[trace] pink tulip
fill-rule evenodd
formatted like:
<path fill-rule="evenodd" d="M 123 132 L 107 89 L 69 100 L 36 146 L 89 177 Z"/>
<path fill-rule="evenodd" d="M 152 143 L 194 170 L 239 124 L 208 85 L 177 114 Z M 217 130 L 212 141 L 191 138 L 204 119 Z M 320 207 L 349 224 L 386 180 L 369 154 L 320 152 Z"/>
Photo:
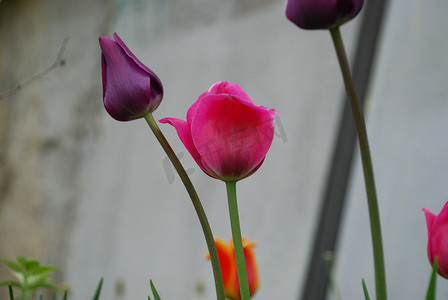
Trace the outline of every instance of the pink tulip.
<path fill-rule="evenodd" d="M 228 82 L 216 82 L 207 92 L 203 93 L 187 112 L 186 121 L 175 118 L 165 118 L 159 121 L 163 123 L 168 123 L 174 126 L 181 140 L 200 168 L 210 176 L 225 181 L 237 181 L 253 174 L 262 164 L 273 140 L 274 133 L 273 118 L 277 114 L 275 110 L 255 105 L 249 97 L 237 84 Z"/>
<path fill-rule="evenodd" d="M 437 256 L 438 259 L 438 273 L 442 276 L 448 279 L 448 201 L 442 209 L 439 215 L 434 215 L 432 212 L 425 208 L 422 208 L 425 214 L 427 226 L 428 234 L 428 243 L 427 250 L 429 260 L 432 266 Z"/>
<path fill-rule="evenodd" d="M 159 105 L 163 96 L 163 86 L 156 74 L 140 62 L 119 37 L 115 32 L 112 40 L 104 36 L 100 37 L 99 41 L 102 52 L 102 71 L 103 93 L 103 102 L 106 110 L 113 118 L 119 121 L 127 121 L 137 119 L 143 117 L 147 114 L 153 112 Z"/>

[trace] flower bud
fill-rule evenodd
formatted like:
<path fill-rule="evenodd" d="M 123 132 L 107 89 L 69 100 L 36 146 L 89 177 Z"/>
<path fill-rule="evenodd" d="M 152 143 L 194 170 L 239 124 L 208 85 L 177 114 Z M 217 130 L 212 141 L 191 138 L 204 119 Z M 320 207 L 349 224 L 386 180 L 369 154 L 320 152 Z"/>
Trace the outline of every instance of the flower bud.
<path fill-rule="evenodd" d="M 428 241 L 427 250 L 429 260 L 432 266 L 437 256 L 438 260 L 438 273 L 442 276 L 448 279 L 448 201 L 442 209 L 439 215 L 434 215 L 432 212 L 425 208 L 423 210 L 425 214 L 428 233 Z"/>
<path fill-rule="evenodd" d="M 329 29 L 340 25 L 354 18 L 359 12 L 363 6 L 364 0 L 287 0 L 286 9 L 286 17 L 298 26 L 304 29 Z"/>
<path fill-rule="evenodd" d="M 233 242 L 228 243 L 220 239 L 215 239 L 215 242 L 219 258 L 224 287 L 225 295 L 228 298 L 232 300 L 240 300 L 241 298 L 235 255 Z M 252 296 L 257 290 L 259 286 L 259 277 L 258 266 L 253 249 L 256 245 L 254 242 L 250 241 L 243 237 L 243 247 L 250 294 Z M 208 260 L 210 258 L 208 254 L 207 256 Z"/>
<path fill-rule="evenodd" d="M 140 118 L 153 111 L 159 106 L 163 96 L 163 86 L 156 74 L 140 62 L 121 40 L 116 33 L 113 33 L 114 41 L 104 36 L 98 38 L 102 52 L 102 71 L 103 93 L 103 101 L 106 111 L 115 119 L 119 121 L 127 121 Z"/>
<path fill-rule="evenodd" d="M 158 122 L 168 123 L 174 126 L 181 140 L 200 168 L 211 177 L 225 181 L 237 181 L 253 174 L 262 164 L 273 140 L 274 131 L 273 121 L 276 114 L 275 110 L 255 105 L 249 97 L 237 84 L 228 82 L 216 82 L 207 92 L 203 93 L 187 112 L 186 121 L 174 118 L 164 118 Z"/>

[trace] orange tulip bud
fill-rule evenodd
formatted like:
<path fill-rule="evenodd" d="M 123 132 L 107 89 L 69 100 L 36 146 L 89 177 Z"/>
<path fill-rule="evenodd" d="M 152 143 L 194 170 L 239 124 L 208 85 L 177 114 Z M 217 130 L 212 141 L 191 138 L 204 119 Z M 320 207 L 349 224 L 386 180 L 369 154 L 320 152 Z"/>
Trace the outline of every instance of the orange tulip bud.
<path fill-rule="evenodd" d="M 219 258 L 225 293 L 226 297 L 232 300 L 240 300 L 241 298 L 234 250 L 233 242 L 228 243 L 220 239 L 215 239 L 215 242 Z M 243 246 L 250 294 L 252 296 L 257 291 L 259 284 L 259 275 L 257 263 L 253 249 L 256 245 L 254 242 L 250 241 L 243 237 Z M 206 259 L 210 259 L 209 254 Z"/>

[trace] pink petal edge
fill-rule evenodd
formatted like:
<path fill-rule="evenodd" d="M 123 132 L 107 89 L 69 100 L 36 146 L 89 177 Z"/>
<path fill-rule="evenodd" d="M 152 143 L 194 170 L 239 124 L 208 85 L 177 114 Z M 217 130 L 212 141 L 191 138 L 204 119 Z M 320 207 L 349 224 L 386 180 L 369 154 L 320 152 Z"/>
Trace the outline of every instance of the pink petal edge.
<path fill-rule="evenodd" d="M 178 135 L 182 142 L 201 169 L 205 170 L 203 163 L 197 150 L 193 142 L 189 125 L 184 120 L 175 118 L 164 118 L 159 120 L 160 123 L 165 124 L 169 124 L 173 126 L 176 130 Z"/>
<path fill-rule="evenodd" d="M 426 222 L 427 226 L 428 238 L 428 242 L 427 247 L 428 257 L 431 264 L 433 264 L 434 260 L 432 253 L 431 247 L 432 241 L 431 243 L 432 233 L 432 228 L 435 220 L 437 216 L 435 215 L 429 210 L 425 208 L 422 208 L 422 209 L 425 214 Z"/>

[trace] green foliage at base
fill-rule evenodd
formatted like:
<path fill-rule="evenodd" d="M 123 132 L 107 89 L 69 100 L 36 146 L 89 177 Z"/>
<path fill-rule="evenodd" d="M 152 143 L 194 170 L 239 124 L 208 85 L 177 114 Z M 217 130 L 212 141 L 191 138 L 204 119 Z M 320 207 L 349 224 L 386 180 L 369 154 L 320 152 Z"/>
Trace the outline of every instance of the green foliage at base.
<path fill-rule="evenodd" d="M 53 284 L 50 279 L 50 275 L 54 272 L 60 269 L 54 266 L 43 265 L 37 260 L 18 256 L 17 261 L 13 261 L 5 259 L 0 259 L 0 261 L 7 265 L 10 269 L 12 273 L 17 279 L 16 281 L 0 281 L 0 286 L 8 286 L 10 299 L 8 300 L 32 300 L 37 299 L 37 289 L 48 289 L 53 290 L 53 295 L 52 300 L 60 299 L 64 300 L 68 300 L 68 289 L 64 290 Z M 101 278 L 92 300 L 99 300 L 100 293 L 102 288 L 103 278 Z M 19 290 L 18 296 L 14 295 L 13 287 Z M 63 293 L 62 298 L 57 298 L 57 293 Z M 42 300 L 43 298 L 42 294 L 40 294 L 38 299 Z"/>
<path fill-rule="evenodd" d="M 36 290 L 41 288 L 48 289 L 58 292 L 62 292 L 60 288 L 51 282 L 50 275 L 56 271 L 60 271 L 57 267 L 48 265 L 42 265 L 38 260 L 26 258 L 21 256 L 19 256 L 16 261 L 4 259 L 0 259 L 0 261 L 7 265 L 11 270 L 12 274 L 16 277 L 17 281 L 1 281 L 0 286 L 9 286 L 10 294 L 11 299 L 20 300 L 28 300 L 35 299 Z M 13 298 L 12 293 L 12 287 L 18 288 L 20 292 L 18 298 Z"/>

